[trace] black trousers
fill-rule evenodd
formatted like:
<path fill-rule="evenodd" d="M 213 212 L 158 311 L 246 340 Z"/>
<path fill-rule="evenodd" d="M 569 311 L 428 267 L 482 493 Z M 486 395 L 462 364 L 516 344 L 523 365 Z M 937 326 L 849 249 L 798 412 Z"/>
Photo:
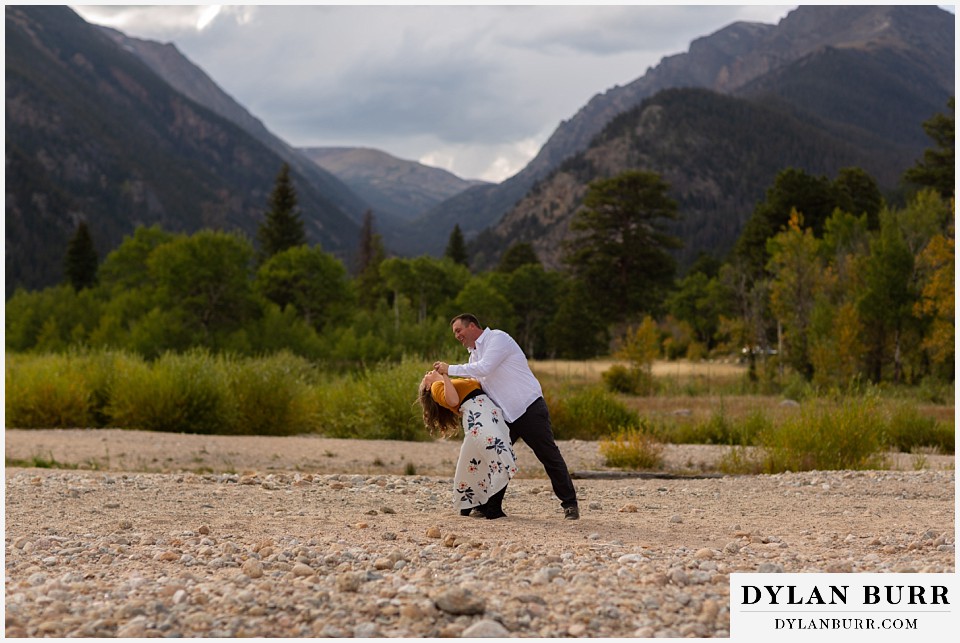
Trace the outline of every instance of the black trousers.
<path fill-rule="evenodd" d="M 510 438 L 512 443 L 522 440 L 528 445 L 543 465 L 551 481 L 554 493 L 561 501 L 561 506 L 565 508 L 578 505 L 576 492 L 564 459 L 554 439 L 548 409 L 544 399 L 540 397 L 530 405 L 522 415 L 513 422 L 507 422 L 510 432 Z"/>

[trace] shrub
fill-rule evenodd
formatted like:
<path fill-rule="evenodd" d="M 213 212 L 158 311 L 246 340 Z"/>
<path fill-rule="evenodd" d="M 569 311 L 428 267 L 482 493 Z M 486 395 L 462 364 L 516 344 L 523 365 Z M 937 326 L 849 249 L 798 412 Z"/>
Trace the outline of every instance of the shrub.
<path fill-rule="evenodd" d="M 216 359 L 205 351 L 192 351 L 185 354 L 166 353 L 150 366 L 143 362 L 124 364 L 113 386 L 108 411 L 115 425 L 126 428 L 191 433 L 228 433 L 230 428 L 236 424 L 226 379 L 220 375 Z"/>
<path fill-rule="evenodd" d="M 233 411 L 229 416 L 234 420 L 229 433 L 236 434 L 273 435 L 287 435 L 310 432 L 317 428 L 318 418 L 316 399 L 311 387 L 316 378 L 312 365 L 305 359 L 286 352 L 254 360 L 221 360 L 220 368 L 225 372 Z"/>
<path fill-rule="evenodd" d="M 656 382 L 650 373 L 640 368 L 628 368 L 623 365 L 615 364 L 601 375 L 606 388 L 613 392 L 637 395 L 652 395 L 656 390 Z"/>
<path fill-rule="evenodd" d="M 8 356 L 6 362 L 5 385 L 5 409 L 7 426 L 21 428 L 54 428 L 89 427 L 94 425 L 94 393 L 87 370 L 75 354 L 50 354 L 42 356 Z"/>
<path fill-rule="evenodd" d="M 892 448 L 905 453 L 924 447 L 933 448 L 943 453 L 954 453 L 955 445 L 955 432 L 952 428 L 930 417 L 923 416 L 915 406 L 907 403 L 899 403 L 891 409 L 886 432 L 888 445 Z"/>
<path fill-rule="evenodd" d="M 885 446 L 883 421 L 874 398 L 849 398 L 837 403 L 810 402 L 802 406 L 799 415 L 788 418 L 780 427 L 761 432 L 759 442 L 763 449 L 763 469 L 769 473 L 788 471 L 856 469 L 883 468 L 882 450 Z"/>
<path fill-rule="evenodd" d="M 662 467 L 663 460 L 662 453 L 664 447 L 645 431 L 635 428 L 621 428 L 612 439 L 601 440 L 599 448 L 607 466 L 634 469 L 658 469 Z"/>
<path fill-rule="evenodd" d="M 639 426 L 639 415 L 624 405 L 612 394 L 600 387 L 590 387 L 562 397 L 547 399 L 555 439 L 577 439 L 592 440 L 611 435 L 623 428 L 635 428 Z"/>
<path fill-rule="evenodd" d="M 429 435 L 423 425 L 421 409 L 416 400 L 418 386 L 427 365 L 419 360 L 405 359 L 399 364 L 385 364 L 340 379 L 325 386 L 319 393 L 320 431 L 329 437 L 375 439 L 414 440 L 430 440 Z"/>

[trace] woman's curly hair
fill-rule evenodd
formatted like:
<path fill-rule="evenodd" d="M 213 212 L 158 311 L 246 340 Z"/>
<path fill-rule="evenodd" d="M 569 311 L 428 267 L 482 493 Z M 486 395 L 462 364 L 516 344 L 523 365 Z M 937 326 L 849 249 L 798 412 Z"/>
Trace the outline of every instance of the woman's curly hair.
<path fill-rule="evenodd" d="M 449 409 L 437 403 L 433 398 L 430 388 L 421 388 L 419 392 L 418 401 L 422 407 L 424 423 L 431 435 L 446 438 L 455 436 L 461 428 L 459 416 Z"/>

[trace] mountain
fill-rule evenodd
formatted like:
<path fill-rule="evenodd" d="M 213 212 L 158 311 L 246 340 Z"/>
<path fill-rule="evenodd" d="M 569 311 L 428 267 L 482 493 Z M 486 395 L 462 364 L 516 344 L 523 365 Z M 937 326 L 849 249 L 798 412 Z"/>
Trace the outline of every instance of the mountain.
<path fill-rule="evenodd" d="M 310 147 L 299 149 L 305 156 L 341 180 L 356 194 L 370 204 L 377 215 L 385 215 L 405 221 L 409 221 L 445 200 L 454 196 L 473 186 L 487 184 L 482 181 L 461 179 L 448 171 L 401 159 L 376 149 L 347 147 Z"/>
<path fill-rule="evenodd" d="M 614 176 L 627 169 L 640 168 L 659 173 L 670 186 L 670 196 L 678 202 L 682 218 L 667 228 L 686 243 L 677 255 L 681 265 L 689 265 L 701 250 L 720 257 L 732 246 L 755 205 L 783 167 L 799 167 L 817 175 L 835 176 L 839 169 L 854 165 L 869 170 L 875 159 L 841 138 L 775 107 L 702 89 L 671 89 L 660 92 L 633 109 L 616 117 L 596 138 L 588 149 L 565 160 L 555 172 L 536 184 L 497 225 L 475 238 L 473 264 L 480 267 L 492 267 L 502 250 L 517 242 L 530 242 L 544 265 L 554 269 L 560 268 L 561 243 L 568 238 L 569 224 L 587 191 L 587 183 L 597 178 Z"/>
<path fill-rule="evenodd" d="M 237 125 L 266 146 L 287 162 L 296 173 L 311 183 L 344 212 L 360 221 L 363 212 L 371 206 L 360 198 L 330 172 L 325 171 L 302 153 L 269 131 L 263 123 L 229 95 L 201 69 L 184 56 L 173 43 L 162 43 L 130 37 L 115 29 L 100 26 L 100 29 L 122 48 L 138 57 L 172 87 L 187 97 Z"/>
<path fill-rule="evenodd" d="M 472 188 L 440 205 L 416 222 L 418 239 L 422 239 L 425 251 L 438 253 L 455 222 L 470 236 L 498 223 L 532 188 L 572 155 L 582 152 L 614 117 L 634 108 L 661 90 L 672 88 L 702 88 L 770 104 L 796 118 L 829 132 L 872 154 L 894 160 L 885 167 L 873 166 L 887 188 L 928 143 L 919 124 L 945 107 L 947 98 L 954 93 L 954 15 L 932 6 L 805 6 L 793 10 L 777 26 L 739 22 L 693 42 L 686 53 L 666 57 L 637 80 L 593 97 L 576 115 L 560 124 L 536 156 L 521 172 L 499 185 Z"/>
<path fill-rule="evenodd" d="M 6 287 L 8 296 L 15 287 L 39 288 L 62 281 L 62 256 L 79 220 L 87 221 L 101 258 L 137 226 L 158 224 L 168 230 L 190 232 L 206 227 L 241 231 L 253 238 L 265 210 L 278 170 L 287 159 L 238 125 L 173 88 L 142 59 L 64 6 L 9 6 L 5 8 L 6 124 Z M 293 176 L 309 239 L 344 257 L 356 246 L 362 210 L 348 212 L 312 180 L 295 170 Z"/>

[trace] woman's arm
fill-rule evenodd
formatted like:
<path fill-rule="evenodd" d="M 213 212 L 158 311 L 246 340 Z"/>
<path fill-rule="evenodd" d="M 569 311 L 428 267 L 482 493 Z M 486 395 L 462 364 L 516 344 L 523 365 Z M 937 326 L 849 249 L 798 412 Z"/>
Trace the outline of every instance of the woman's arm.
<path fill-rule="evenodd" d="M 444 388 L 444 399 L 448 406 L 455 408 L 459 406 L 460 401 L 460 397 L 448 374 L 441 374 Z"/>

